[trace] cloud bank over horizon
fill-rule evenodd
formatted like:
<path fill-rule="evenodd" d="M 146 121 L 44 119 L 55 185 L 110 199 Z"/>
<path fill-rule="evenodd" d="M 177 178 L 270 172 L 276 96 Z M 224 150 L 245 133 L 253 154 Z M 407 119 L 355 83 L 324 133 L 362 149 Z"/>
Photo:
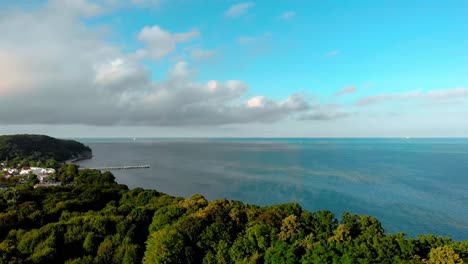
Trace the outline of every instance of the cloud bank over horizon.
<path fill-rule="evenodd" d="M 153 8 L 158 11 L 173 3 L 162 0 L 107 1 L 69 0 L 63 1 L 51 0 L 34 6 L 8 5 L 0 11 L 0 124 L 6 126 L 44 125 L 49 126 L 133 127 L 171 127 L 175 128 L 200 127 L 217 131 L 226 127 L 245 134 L 273 136 L 278 135 L 383 135 L 382 130 L 374 127 L 385 127 L 394 134 L 410 133 L 417 134 L 418 129 L 414 124 L 421 123 L 421 130 L 437 126 L 433 116 L 451 116 L 440 120 L 448 129 L 453 128 L 457 135 L 468 134 L 468 122 L 460 118 L 468 113 L 468 88 L 462 85 L 443 89 L 413 89 L 409 91 L 398 89 L 394 92 L 364 85 L 349 85 L 358 82 L 353 78 L 327 88 L 314 87 L 314 82 L 302 84 L 301 76 L 286 64 L 274 63 L 259 70 L 265 74 L 251 73 L 239 66 L 232 70 L 221 70 L 233 61 L 231 53 L 246 52 L 264 52 L 282 40 L 280 36 L 264 28 L 258 31 L 247 30 L 238 33 L 235 38 L 228 38 L 231 46 L 214 44 L 206 26 L 191 25 L 174 29 L 159 23 L 157 18 L 146 21 L 130 32 L 119 33 L 132 40 L 115 41 L 118 29 L 98 21 L 117 12 L 130 9 L 137 13 L 143 9 Z M 218 18 L 226 23 L 248 23 L 249 17 L 262 8 L 258 2 L 245 2 L 219 8 Z M 323 65 L 332 65 L 350 52 L 343 48 L 327 47 L 317 52 L 315 60 L 322 60 Z M 292 25 L 300 19 L 292 9 L 286 9 L 271 16 L 271 22 Z M 255 65 L 263 57 L 252 56 L 248 64 Z M 283 75 L 267 73 L 274 68 L 281 68 Z M 445 134 L 436 129 L 433 134 Z M 221 65 L 217 71 L 214 61 Z M 370 83 L 367 78 L 360 83 Z"/>
<path fill-rule="evenodd" d="M 184 61 L 176 62 L 168 71 L 164 80 L 153 81 L 149 70 L 143 66 L 142 59 L 160 60 L 175 52 L 177 45 L 201 36 L 199 31 L 172 33 L 156 25 L 142 27 L 137 37 L 145 47 L 126 54 L 119 46 L 105 42 L 99 29 L 89 29 L 80 20 L 80 15 L 92 15 L 99 14 L 99 7 L 88 2 L 79 1 L 81 10 L 72 15 L 64 15 L 55 9 L 64 7 L 53 1 L 46 6 L 32 12 L 14 11 L 0 18 L 0 34 L 7 37 L 0 44 L 0 69 L 3 73 L 2 82 L 0 86 L 0 124 L 77 124 L 107 126 L 112 125 L 176 126 L 199 125 L 216 125 L 257 122 L 262 123 L 274 122 L 309 109 L 309 103 L 299 94 L 293 94 L 282 100 L 275 100 L 262 97 L 261 104 L 253 106 L 248 103 L 255 99 L 245 98 L 250 88 L 248 84 L 240 80 L 214 81 L 203 83 L 196 81 L 197 71 Z M 195 52 L 193 56 L 202 57 L 207 53 Z M 26 98 L 31 98 L 27 104 L 23 104 Z"/>

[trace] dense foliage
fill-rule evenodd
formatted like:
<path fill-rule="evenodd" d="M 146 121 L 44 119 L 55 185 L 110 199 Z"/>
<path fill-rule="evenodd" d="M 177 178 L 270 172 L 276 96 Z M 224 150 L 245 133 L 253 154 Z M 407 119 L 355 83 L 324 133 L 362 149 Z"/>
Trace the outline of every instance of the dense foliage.
<path fill-rule="evenodd" d="M 9 164 L 17 164 L 24 160 L 43 161 L 51 160 L 64 161 L 84 156 L 91 155 L 91 149 L 81 143 L 71 140 L 63 140 L 41 135 L 12 135 L 10 136 L 0 136 L 0 161 L 5 161 Z"/>
<path fill-rule="evenodd" d="M 457 242 L 447 238 L 426 235 L 413 239 L 406 238 L 404 234 L 386 234 L 378 220 L 369 216 L 358 216 L 346 212 L 339 221 L 330 211 L 307 212 L 297 204 L 287 204 L 265 207 L 260 207 L 236 201 L 220 200 L 210 202 L 198 194 L 188 199 L 174 197 L 151 190 L 138 189 L 128 190 L 127 186 L 116 184 L 113 174 L 90 170 L 80 170 L 74 165 L 64 165 L 58 172 L 57 177 L 70 184 L 59 187 L 33 188 L 26 184 L 0 192 L 0 263 L 247 263 L 462 263 L 468 259 L 468 241 Z"/>

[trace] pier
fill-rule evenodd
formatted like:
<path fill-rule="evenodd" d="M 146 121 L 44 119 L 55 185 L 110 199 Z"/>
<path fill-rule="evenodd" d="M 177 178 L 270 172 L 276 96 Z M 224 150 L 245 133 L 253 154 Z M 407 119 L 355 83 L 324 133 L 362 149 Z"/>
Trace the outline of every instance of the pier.
<path fill-rule="evenodd" d="M 139 169 L 147 169 L 151 167 L 150 165 L 133 165 L 131 166 L 121 166 L 105 167 L 87 168 L 79 168 L 82 169 L 87 169 L 105 171 L 122 170 Z"/>

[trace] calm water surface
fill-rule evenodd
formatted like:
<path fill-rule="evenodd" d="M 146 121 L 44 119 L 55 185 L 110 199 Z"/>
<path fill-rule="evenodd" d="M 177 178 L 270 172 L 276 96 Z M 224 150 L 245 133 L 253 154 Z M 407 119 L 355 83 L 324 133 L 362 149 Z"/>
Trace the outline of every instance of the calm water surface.
<path fill-rule="evenodd" d="M 94 158 L 79 163 L 85 167 L 149 164 L 151 169 L 119 171 L 114 172 L 118 182 L 133 187 L 150 188 L 173 195 L 188 197 L 199 192 L 209 199 L 225 198 L 263 205 L 291 202 L 298 202 L 307 210 L 327 209 L 339 216 L 345 211 L 376 216 L 388 232 L 405 232 L 412 236 L 425 233 L 451 236 L 456 239 L 468 239 L 468 139 L 135 139 L 77 139 L 93 148 Z"/>

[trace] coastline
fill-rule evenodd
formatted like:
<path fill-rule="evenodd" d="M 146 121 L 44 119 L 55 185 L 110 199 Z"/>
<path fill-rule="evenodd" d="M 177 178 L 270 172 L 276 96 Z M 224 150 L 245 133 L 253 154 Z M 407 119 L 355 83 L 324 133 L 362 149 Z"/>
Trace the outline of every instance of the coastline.
<path fill-rule="evenodd" d="M 80 155 L 79 157 L 65 161 L 65 163 L 73 163 L 84 160 L 91 159 L 93 158 L 93 155 L 92 154 L 88 154 L 86 155 Z"/>

